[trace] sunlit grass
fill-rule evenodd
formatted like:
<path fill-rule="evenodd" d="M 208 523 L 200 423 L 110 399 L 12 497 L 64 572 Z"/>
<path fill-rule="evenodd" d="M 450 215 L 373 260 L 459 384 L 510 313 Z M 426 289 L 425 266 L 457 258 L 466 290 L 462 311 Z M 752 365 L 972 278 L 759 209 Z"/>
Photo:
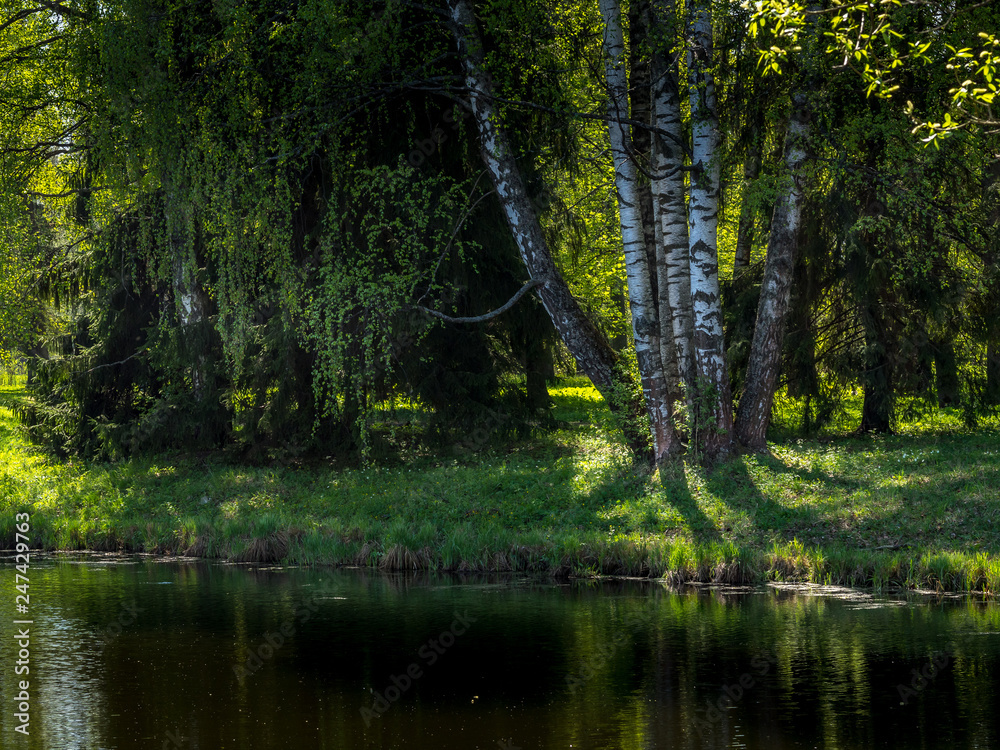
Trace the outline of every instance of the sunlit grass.
<path fill-rule="evenodd" d="M 903 436 L 938 435 L 971 432 L 981 429 L 1000 429 L 1000 415 L 981 415 L 976 418 L 976 430 L 969 430 L 962 409 L 952 407 L 940 408 L 924 399 L 908 396 L 897 398 L 895 409 L 897 415 L 896 434 Z M 853 434 L 860 425 L 864 398 L 861 389 L 849 388 L 837 394 L 837 404 L 827 422 L 816 430 L 814 425 L 816 404 L 812 404 L 812 417 L 815 437 L 839 437 Z M 777 394 L 772 412 L 771 435 L 785 439 L 795 437 L 803 430 L 806 402 L 804 398 L 790 398 L 784 392 Z"/>
<path fill-rule="evenodd" d="M 31 512 L 33 545 L 48 549 L 103 549 L 199 555 L 232 559 L 456 569 L 546 571 L 553 574 L 607 574 L 663 576 L 672 580 L 759 581 L 770 578 L 866 586 L 924 587 L 1000 592 L 1000 442 L 995 428 L 919 427 L 895 436 L 863 437 L 825 433 L 803 439 L 779 430 L 770 456 L 743 456 L 710 471 L 686 464 L 665 477 L 634 471 L 621 444 L 611 436 L 607 410 L 588 381 L 573 379 L 552 388 L 555 428 L 506 446 L 415 457 L 405 462 L 362 468 L 335 468 L 322 464 L 251 466 L 177 455 L 133 459 L 115 464 L 51 460 L 22 440 L 9 408 L 0 406 L 0 533 L 7 547 L 12 546 L 14 513 Z M 17 388 L 5 388 L 0 396 L 16 399 Z"/>

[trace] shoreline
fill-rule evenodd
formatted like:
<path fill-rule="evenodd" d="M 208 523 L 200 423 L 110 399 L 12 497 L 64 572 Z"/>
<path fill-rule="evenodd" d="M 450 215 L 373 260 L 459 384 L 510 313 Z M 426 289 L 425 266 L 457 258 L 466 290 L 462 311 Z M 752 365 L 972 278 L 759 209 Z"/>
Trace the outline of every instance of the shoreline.
<path fill-rule="evenodd" d="M 390 573 L 421 572 L 484 574 L 531 574 L 556 579 L 622 579 L 661 582 L 673 586 L 695 585 L 726 586 L 797 585 L 844 587 L 859 591 L 995 597 L 1000 591 L 1000 557 L 976 553 L 938 551 L 854 550 L 839 547 L 809 548 L 794 541 L 764 550 L 742 547 L 729 543 L 691 543 L 686 540 L 616 540 L 582 544 L 570 552 L 555 544 L 539 547 L 515 543 L 504 548 L 470 541 L 474 554 L 446 560 L 447 550 L 428 547 L 413 549 L 398 544 L 387 547 L 383 539 L 336 540 L 320 532 L 305 533 L 291 526 L 258 536 L 226 534 L 222 529 L 148 547 L 133 536 L 140 531 L 133 527 L 120 534 L 109 529 L 105 538 L 76 546 L 43 545 L 29 550 L 47 555 L 98 554 L 136 555 L 239 564 L 285 565 L 367 569 Z M 14 554 L 6 525 L 6 519 L 0 520 L 0 551 Z M 162 539 L 168 530 L 151 524 L 142 533 L 153 532 Z"/>
<path fill-rule="evenodd" d="M 828 434 L 772 440 L 770 455 L 742 455 L 709 470 L 686 462 L 663 474 L 635 471 L 624 448 L 614 439 L 608 410 L 591 385 L 575 378 L 551 389 L 555 426 L 509 443 L 489 443 L 480 450 L 401 451 L 393 461 L 366 467 L 294 462 L 247 465 L 220 454 L 138 456 L 114 462 L 52 458 L 27 442 L 10 409 L 0 406 L 0 548 L 14 549 L 16 513 L 31 513 L 32 549 L 179 555 L 239 562 L 352 565 L 379 569 L 541 573 L 555 578 L 613 576 L 735 585 L 780 581 L 874 589 L 925 590 L 997 595 L 1000 591 L 1000 438 L 997 429 L 961 430 L 958 413 L 946 411 L 909 427 L 909 434 L 871 437 Z"/>

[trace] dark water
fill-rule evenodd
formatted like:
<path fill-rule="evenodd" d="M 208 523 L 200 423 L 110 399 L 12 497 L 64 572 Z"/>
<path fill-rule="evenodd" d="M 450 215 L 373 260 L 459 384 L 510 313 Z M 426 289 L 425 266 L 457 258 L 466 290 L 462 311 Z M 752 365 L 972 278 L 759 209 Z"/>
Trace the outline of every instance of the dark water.
<path fill-rule="evenodd" d="M 676 592 L 645 582 L 556 582 L 435 575 L 390 577 L 358 571 L 283 569 L 92 558 L 31 560 L 30 736 L 15 733 L 16 659 L 13 560 L 0 569 L 0 684 L 3 700 L 0 746 L 6 748 L 202 748 L 661 748 L 1000 748 L 1000 606 L 969 599 L 837 597 L 790 589 Z"/>

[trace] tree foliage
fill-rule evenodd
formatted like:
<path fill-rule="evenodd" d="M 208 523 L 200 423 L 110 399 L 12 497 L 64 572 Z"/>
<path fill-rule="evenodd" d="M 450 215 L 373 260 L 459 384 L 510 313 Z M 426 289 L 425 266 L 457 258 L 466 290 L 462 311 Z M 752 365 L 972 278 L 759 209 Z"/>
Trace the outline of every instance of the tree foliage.
<path fill-rule="evenodd" d="M 0 10 L 0 362 L 31 373 L 22 418 L 35 437 L 61 451 L 117 456 L 147 449 L 224 447 L 254 457 L 315 453 L 371 456 L 412 428 L 453 445 L 486 422 L 514 430 L 545 423 L 545 378 L 575 365 L 543 279 L 506 312 L 469 325 L 432 316 L 476 317 L 501 307 L 533 276 L 511 224 L 508 197 L 489 179 L 470 83 L 447 3 L 258 0 L 252 3 L 125 0 L 1 1 Z M 664 386 L 647 406 L 660 435 L 724 456 L 732 403 L 744 390 L 773 215 L 793 184 L 803 186 L 787 304 L 769 329 L 782 332 L 778 388 L 803 401 L 803 425 L 813 430 L 857 387 L 864 395 L 862 430 L 892 430 L 900 395 L 917 395 L 926 408 L 961 407 L 970 423 L 1000 400 L 998 289 L 997 67 L 1000 62 L 997 7 L 977 2 L 802 3 L 786 0 L 707 4 L 605 3 L 605 16 L 623 18 L 622 86 L 609 98 L 604 20 L 596 1 L 472 3 L 495 130 L 502 133 L 524 189 L 522 208 L 535 218 L 576 325 L 609 363 L 605 393 L 634 422 L 637 384 L 653 360 L 664 366 Z M 616 164 L 640 195 L 660 195 L 659 162 L 680 176 L 669 200 L 692 239 L 683 254 L 705 288 L 691 288 L 702 373 L 673 372 L 668 275 L 657 276 L 654 228 L 639 212 L 630 263 L 647 243 L 649 307 L 658 318 L 661 357 L 635 356 L 635 288 L 629 307 Z M 809 91 L 808 159 L 782 159 L 795 92 Z M 668 78 L 677 104 L 676 132 L 666 129 L 653 99 Z M 657 162 L 669 141 L 676 161 Z"/>

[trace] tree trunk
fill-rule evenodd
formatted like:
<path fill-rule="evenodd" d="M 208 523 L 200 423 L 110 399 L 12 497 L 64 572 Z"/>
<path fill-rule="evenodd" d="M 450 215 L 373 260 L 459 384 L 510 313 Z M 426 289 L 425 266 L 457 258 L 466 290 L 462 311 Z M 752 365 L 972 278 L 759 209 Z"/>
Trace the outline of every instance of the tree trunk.
<path fill-rule="evenodd" d="M 887 434 L 892 432 L 892 423 L 891 384 L 888 379 L 888 368 L 884 361 L 869 373 L 864 384 L 864 397 L 860 433 L 876 433 Z"/>
<path fill-rule="evenodd" d="M 996 404 L 1000 403 L 1000 343 L 997 342 L 996 334 L 990 338 L 987 344 L 986 367 L 986 395 L 988 403 L 992 404 Z"/>
<path fill-rule="evenodd" d="M 866 369 L 862 374 L 861 379 L 864 391 L 864 397 L 860 433 L 891 433 L 894 407 L 893 363 L 889 351 L 889 334 L 880 304 L 876 301 L 868 305 L 863 315 L 863 326 L 865 330 L 866 350 Z"/>
<path fill-rule="evenodd" d="M 956 406 L 960 403 L 960 382 L 958 374 L 958 366 L 953 344 L 948 339 L 937 342 L 934 347 L 935 373 L 935 382 L 938 404 L 940 408 Z"/>
<path fill-rule="evenodd" d="M 547 348 L 543 339 L 528 333 L 525 337 L 525 383 L 526 397 L 528 408 L 533 411 L 543 411 L 548 409 L 551 401 L 546 383 L 547 373 L 551 366 L 551 355 L 547 355 Z"/>
<path fill-rule="evenodd" d="M 647 244 L 651 234 L 653 243 L 647 250 L 654 304 L 657 312 L 660 354 L 666 385 L 666 402 L 678 453 L 682 447 L 675 420 L 675 405 L 684 398 L 674 333 L 675 317 L 670 301 L 668 262 L 664 238 L 662 188 L 666 174 L 660 172 L 666 165 L 662 164 L 664 147 L 656 142 L 664 137 L 639 128 L 633 140 L 634 150 L 650 164 L 651 178 L 640 183 L 642 215 Z M 632 71 L 643 70 L 643 75 L 634 74 L 632 86 L 632 119 L 659 125 L 656 104 L 658 75 L 667 69 L 664 52 L 657 45 L 659 27 L 649 0 L 641 0 L 630 5 L 630 48 L 633 56 Z M 677 168 L 673 177 L 679 181 L 680 208 L 683 221 L 683 253 L 687 253 L 686 210 L 684 199 L 683 173 Z M 680 148 L 680 118 L 675 74 L 672 87 L 677 117 L 677 144 L 678 167 L 682 164 L 683 152 Z M 684 279 L 684 289 L 690 290 L 689 272 Z M 643 59 L 635 52 L 640 49 L 648 54 L 648 60 Z M 690 352 L 690 337 L 685 350 Z"/>
<path fill-rule="evenodd" d="M 637 170 L 630 154 L 632 147 L 629 126 L 621 120 L 628 119 L 628 90 L 625 67 L 624 42 L 618 0 L 599 0 L 605 27 L 604 46 L 606 79 L 608 87 L 608 126 L 615 173 L 620 221 L 625 258 L 633 334 L 643 393 L 650 421 L 655 461 L 660 464 L 679 448 L 674 438 L 669 399 L 660 349 L 658 315 L 654 297 L 641 206 Z"/>
<path fill-rule="evenodd" d="M 666 383 L 666 391 L 667 407 L 670 412 L 679 452 L 681 447 L 681 438 L 677 431 L 677 426 L 673 419 L 675 412 L 675 404 L 683 400 L 684 395 L 674 339 L 674 314 L 669 302 L 668 293 L 669 282 L 660 211 L 660 198 L 654 189 L 652 196 L 655 247 L 654 264 L 651 270 L 657 289 L 662 291 L 655 299 L 659 325 L 659 338 L 660 356 Z"/>
<path fill-rule="evenodd" d="M 655 162 L 658 157 L 657 136 L 642 127 L 632 130 L 633 140 L 633 153 L 649 167 L 653 178 L 639 177 L 640 205 L 647 250 L 648 267 L 654 307 L 657 312 L 660 356 L 666 387 L 666 406 L 670 416 L 673 443 L 679 453 L 682 446 L 674 421 L 674 405 L 684 397 L 673 333 L 674 317 L 669 301 L 669 286 L 668 269 L 664 243 L 659 187 Z M 638 0 L 631 3 L 629 13 L 631 119 L 655 125 L 657 117 L 654 110 L 655 82 L 652 77 L 658 67 L 665 67 L 662 53 L 658 54 L 651 48 L 655 43 L 653 32 L 655 22 L 650 0 Z M 676 176 L 681 179 L 679 194 L 683 202 L 683 175 L 679 170 Z M 684 250 L 686 254 L 686 208 L 682 205 L 685 221 Z M 689 277 L 685 279 L 687 289 L 690 285 Z M 674 80 L 674 91 L 676 96 L 676 80 Z"/>
<path fill-rule="evenodd" d="M 744 447 L 757 452 L 766 451 L 766 433 L 781 362 L 786 317 L 791 291 L 804 189 L 803 170 L 807 156 L 806 144 L 809 134 L 809 115 L 805 92 L 793 95 L 793 110 L 786 134 L 784 161 L 791 181 L 788 192 L 779 197 L 774 211 L 744 391 L 740 401 L 736 422 L 737 437 Z"/>
<path fill-rule="evenodd" d="M 641 400 L 633 397 L 634 388 L 617 355 L 579 306 L 558 269 L 544 239 L 537 214 L 527 194 L 521 175 L 506 137 L 494 112 L 492 80 L 483 67 L 483 50 L 471 5 L 467 0 L 449 0 L 452 30 L 461 56 L 469 92 L 469 103 L 481 141 L 481 154 L 517 246 L 530 277 L 545 280 L 537 292 L 557 331 L 582 371 L 589 377 L 613 411 L 621 416 L 627 444 L 638 459 L 651 459 L 648 432 L 642 427 L 643 405 Z"/>
<path fill-rule="evenodd" d="M 692 127 L 692 168 L 689 208 L 690 226 L 689 238 L 692 298 L 694 319 L 695 401 L 695 440 L 706 461 L 710 463 L 726 457 L 731 451 L 733 439 L 732 408 L 729 381 L 725 360 L 723 324 L 718 274 L 717 230 L 720 171 L 719 134 L 713 71 L 713 41 L 710 3 L 705 0 L 689 0 L 690 21 L 688 62 Z"/>
<path fill-rule="evenodd" d="M 650 63 L 647 53 L 650 22 L 650 9 L 649 0 L 632 0 L 629 4 L 628 19 L 629 46 L 628 97 L 632 120 L 651 124 L 652 103 L 651 98 Z M 656 240 L 653 199 L 650 180 L 637 172 L 637 181 L 636 185 L 653 300 L 655 306 L 659 297 L 659 291 L 656 273 L 658 244 Z M 650 164 L 651 134 L 646 128 L 638 127 L 631 130 L 632 156 L 645 166 Z"/>
<path fill-rule="evenodd" d="M 654 210 L 660 235 L 657 244 L 660 249 L 657 271 L 660 293 L 659 305 L 661 332 L 661 346 L 671 344 L 680 381 L 684 383 L 690 410 L 695 376 L 693 349 L 694 322 L 691 298 L 691 278 L 689 256 L 688 226 L 683 167 L 684 161 L 683 138 L 677 64 L 669 62 L 669 52 L 658 45 L 652 50 L 651 67 L 654 123 L 668 135 L 655 134 L 652 143 L 652 161 Z M 664 27 L 667 10 L 657 3 L 657 32 Z M 664 355 L 665 366 L 670 358 Z"/>

